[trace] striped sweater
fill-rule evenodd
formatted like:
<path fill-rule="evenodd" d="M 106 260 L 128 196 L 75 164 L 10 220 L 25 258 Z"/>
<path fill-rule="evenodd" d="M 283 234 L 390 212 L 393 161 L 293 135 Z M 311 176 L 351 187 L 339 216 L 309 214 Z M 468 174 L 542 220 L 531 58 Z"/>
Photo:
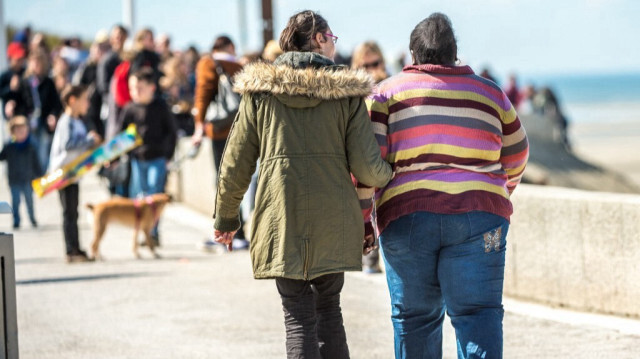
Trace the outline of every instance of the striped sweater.
<path fill-rule="evenodd" d="M 392 221 L 411 212 L 422 211 L 446 214 L 454 214 L 476 211 L 490 212 L 508 219 L 512 213 L 510 195 L 520 181 L 528 156 L 528 140 L 515 111 L 504 92 L 494 83 L 475 75 L 470 66 L 449 67 L 434 65 L 406 66 L 401 73 L 381 82 L 366 101 L 382 156 L 392 165 L 395 176 L 389 184 L 375 193 L 377 222 L 380 233 Z M 371 211 L 372 188 L 360 187 L 358 191 L 366 218 Z M 368 224 L 366 232 L 370 234 L 372 228 Z"/>

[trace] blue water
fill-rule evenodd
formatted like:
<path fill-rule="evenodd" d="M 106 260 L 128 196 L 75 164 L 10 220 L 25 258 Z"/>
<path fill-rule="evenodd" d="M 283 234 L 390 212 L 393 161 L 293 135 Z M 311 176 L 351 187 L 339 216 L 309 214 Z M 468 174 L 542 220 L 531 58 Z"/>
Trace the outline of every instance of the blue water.
<path fill-rule="evenodd" d="M 531 82 L 537 86 L 549 86 L 556 92 L 560 100 L 569 103 L 577 103 L 581 104 L 599 102 L 640 102 L 640 73 L 631 73 L 629 74 L 617 74 L 603 75 L 599 74 L 589 75 L 568 75 L 546 76 L 535 78 L 531 78 L 527 83 Z"/>
<path fill-rule="evenodd" d="M 532 84 L 536 87 L 546 86 L 551 88 L 557 96 L 562 108 L 570 121 L 581 122 L 606 122 L 610 123 L 617 122 L 640 122 L 640 73 L 622 74 L 564 75 L 527 77 L 520 81 L 520 86 Z"/>

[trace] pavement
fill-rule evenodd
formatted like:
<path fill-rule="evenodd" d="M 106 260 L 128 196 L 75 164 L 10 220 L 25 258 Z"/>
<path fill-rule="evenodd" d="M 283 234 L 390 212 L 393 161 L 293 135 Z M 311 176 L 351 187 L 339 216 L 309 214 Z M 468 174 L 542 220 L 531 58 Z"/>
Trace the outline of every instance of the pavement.
<path fill-rule="evenodd" d="M 61 220 L 61 207 L 56 192 L 36 201 L 36 213 L 41 227 L 32 230 L 26 220 L 21 229 L 12 231 L 10 214 L 0 218 L 0 232 L 14 232 L 20 357 L 24 359 L 66 358 L 255 358 L 264 359 L 285 357 L 283 314 L 274 282 L 270 280 L 253 280 L 248 251 L 228 253 L 223 251 L 205 252 L 198 246 L 211 231 L 211 219 L 176 202 L 164 211 L 160 226 L 162 246 L 159 250 L 162 259 L 153 259 L 145 248 L 140 249 L 143 259 L 137 261 L 132 254 L 132 229 L 110 226 L 100 247 L 105 261 L 91 263 L 65 264 Z M 505 298 L 504 358 L 637 358 L 640 346 L 640 320 L 576 312 Z M 384 276 L 348 272 L 342 298 L 344 320 L 352 358 L 393 358 L 393 339 L 389 299 Z M 81 213 L 79 224 L 82 248 L 88 249 L 91 238 L 91 226 L 87 220 L 85 204 L 98 202 L 108 197 L 104 185 L 92 174 L 82 181 L 80 193 Z M 444 358 L 456 358 L 454 331 L 447 321 L 444 331 Z M 0 201 L 11 201 L 7 185 L 0 184 Z"/>

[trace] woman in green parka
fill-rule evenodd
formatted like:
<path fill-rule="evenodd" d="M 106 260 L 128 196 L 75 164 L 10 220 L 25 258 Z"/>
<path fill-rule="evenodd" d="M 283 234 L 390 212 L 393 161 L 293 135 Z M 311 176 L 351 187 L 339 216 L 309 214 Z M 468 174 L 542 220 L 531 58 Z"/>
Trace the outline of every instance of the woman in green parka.
<path fill-rule="evenodd" d="M 225 149 L 219 174 L 214 217 L 215 239 L 220 243 L 230 245 L 234 233 L 239 227 L 238 209 L 259 158 L 260 163 L 250 250 L 255 279 L 275 278 L 285 314 L 287 358 L 349 358 L 340 305 L 340 297 L 345 271 L 360 271 L 364 234 L 364 223 L 360 205 L 350 174 L 363 184 L 376 187 L 384 187 L 392 176 L 392 169 L 381 157 L 364 101 L 372 88 L 372 79 L 363 71 L 355 71 L 333 64 L 336 38 L 323 17 L 311 11 L 303 11 L 291 17 L 280 38 L 280 45 L 284 52 L 273 64 L 257 63 L 248 66 L 235 77 L 235 90 L 242 95 L 242 101 Z"/>

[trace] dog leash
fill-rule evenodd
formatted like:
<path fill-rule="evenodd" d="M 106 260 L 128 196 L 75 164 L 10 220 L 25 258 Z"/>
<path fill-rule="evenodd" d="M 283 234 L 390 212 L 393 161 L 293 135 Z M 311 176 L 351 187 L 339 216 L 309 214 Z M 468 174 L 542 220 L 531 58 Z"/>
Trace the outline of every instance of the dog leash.
<path fill-rule="evenodd" d="M 153 200 L 151 196 L 147 196 L 143 198 L 138 198 L 134 199 L 134 203 L 135 215 L 136 219 L 135 226 L 136 231 L 139 231 L 142 216 L 143 204 L 142 199 L 147 204 L 146 205 L 150 206 L 154 220 L 154 226 L 158 225 L 159 217 L 157 211 L 157 205 Z"/>

